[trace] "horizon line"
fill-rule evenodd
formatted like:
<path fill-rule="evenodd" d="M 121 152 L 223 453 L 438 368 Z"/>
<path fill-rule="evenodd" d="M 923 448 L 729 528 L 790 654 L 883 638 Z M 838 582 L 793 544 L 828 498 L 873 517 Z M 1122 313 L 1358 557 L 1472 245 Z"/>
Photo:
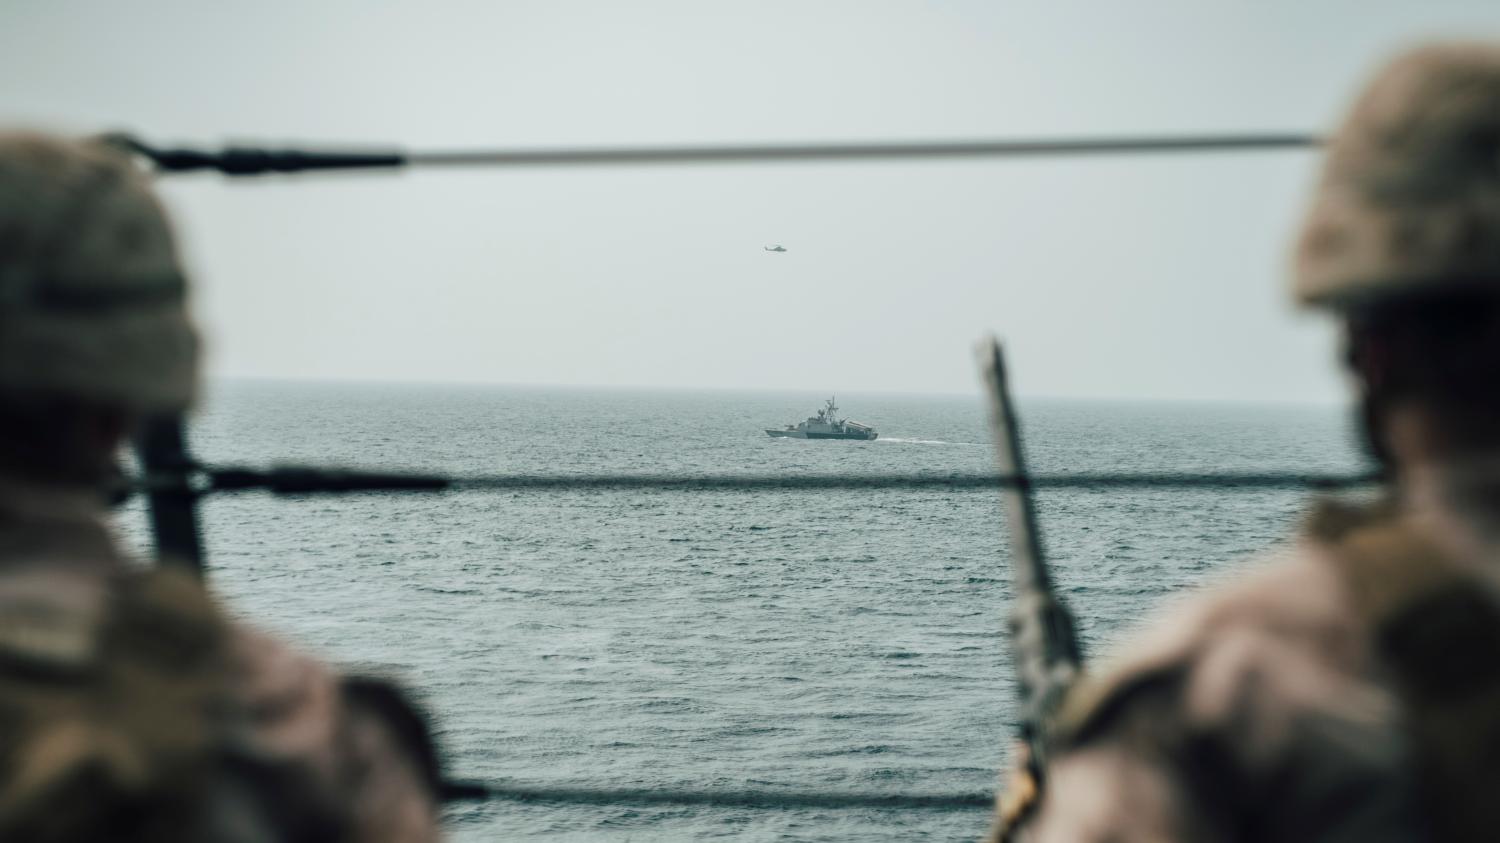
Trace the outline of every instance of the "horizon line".
<path fill-rule="evenodd" d="M 856 388 L 831 391 L 802 387 L 784 387 L 703 385 L 619 384 L 506 381 L 314 376 L 314 377 L 216 374 L 205 376 L 204 381 L 210 386 L 235 383 L 298 386 L 350 386 L 439 387 L 588 391 L 685 393 L 706 392 L 752 394 L 803 393 L 810 395 L 867 395 L 927 398 L 983 398 L 983 390 L 978 385 L 970 392 Z M 1347 405 L 1351 398 L 1345 394 L 1320 398 L 1232 396 L 1094 395 L 1036 392 L 1019 392 L 1018 397 L 1025 400 L 1042 401 L 1110 403 L 1209 404 L 1267 405 L 1332 407 Z"/>

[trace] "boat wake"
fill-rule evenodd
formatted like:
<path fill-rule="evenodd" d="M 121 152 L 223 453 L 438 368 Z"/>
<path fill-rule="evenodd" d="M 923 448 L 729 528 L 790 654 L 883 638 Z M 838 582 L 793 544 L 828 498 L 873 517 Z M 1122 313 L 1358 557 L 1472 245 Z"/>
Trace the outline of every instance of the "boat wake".
<path fill-rule="evenodd" d="M 959 442 L 913 438 L 881 437 L 875 441 L 880 442 L 903 444 L 951 446 L 983 447 L 985 443 Z"/>

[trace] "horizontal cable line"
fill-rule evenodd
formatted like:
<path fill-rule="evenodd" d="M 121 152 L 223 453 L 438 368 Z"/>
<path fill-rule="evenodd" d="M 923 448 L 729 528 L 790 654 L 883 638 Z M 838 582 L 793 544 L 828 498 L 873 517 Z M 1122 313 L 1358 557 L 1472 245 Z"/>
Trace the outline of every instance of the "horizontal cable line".
<path fill-rule="evenodd" d="M 536 474 L 457 476 L 397 473 L 298 466 L 268 468 L 194 466 L 183 474 L 161 474 L 130 480 L 123 494 L 172 491 L 198 495 L 227 492 L 262 491 L 284 495 L 329 494 L 372 492 L 558 492 L 639 490 L 753 492 L 815 490 L 994 490 L 1026 486 L 1037 489 L 1114 489 L 1331 490 L 1376 484 L 1380 479 L 1376 473 L 1324 474 L 1289 472 L 1157 473 L 1068 473 L 1021 478 L 988 473 L 784 474 Z"/>
<path fill-rule="evenodd" d="M 906 489 L 963 490 L 990 490 L 1027 485 L 1033 488 L 1075 489 L 1134 488 L 1192 489 L 1199 488 L 1226 489 L 1247 488 L 1274 489 L 1344 488 L 1372 483 L 1373 475 L 1314 475 L 1295 473 L 1194 474 L 1070 474 L 1038 476 L 1027 479 L 983 473 L 937 475 L 933 474 L 689 475 L 523 475 L 490 477 L 454 478 L 445 488 L 457 491 L 548 491 L 660 489 L 750 491 L 855 489 L 860 490 Z"/>
<path fill-rule="evenodd" d="M 656 164 L 882 160 L 1206 152 L 1257 151 L 1310 148 L 1320 143 L 1316 137 L 1299 134 L 1270 134 L 1262 135 L 1219 135 L 1069 139 L 934 141 L 855 143 L 820 143 L 748 145 L 490 150 L 414 153 L 405 155 L 407 164 L 435 166 L 511 166 L 642 165 Z"/>
<path fill-rule="evenodd" d="M 684 164 L 727 164 L 1027 157 L 1244 152 L 1307 149 L 1321 144 L 1319 137 L 1303 133 L 1254 133 L 1074 138 L 940 140 L 599 147 L 511 148 L 408 152 L 397 149 L 278 149 L 236 146 L 213 151 L 199 149 L 156 147 L 127 134 L 105 135 L 109 140 L 146 158 L 161 172 L 216 171 L 233 177 L 329 170 L 387 169 L 409 167 L 493 167 L 626 166 Z"/>
<path fill-rule="evenodd" d="M 685 790 L 636 788 L 612 789 L 514 786 L 463 782 L 444 784 L 444 798 L 448 800 L 496 800 L 522 802 L 604 805 L 666 805 L 764 809 L 806 808 L 855 809 L 861 808 L 948 811 L 988 810 L 994 805 L 993 795 L 980 793 L 904 794 L 812 792 Z"/>

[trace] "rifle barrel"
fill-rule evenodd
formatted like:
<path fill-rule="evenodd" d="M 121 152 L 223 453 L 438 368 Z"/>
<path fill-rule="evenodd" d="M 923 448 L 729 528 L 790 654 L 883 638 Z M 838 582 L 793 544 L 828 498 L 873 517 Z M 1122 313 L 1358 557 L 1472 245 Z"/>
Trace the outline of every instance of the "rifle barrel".
<path fill-rule="evenodd" d="M 1048 756 L 1051 720 L 1082 665 L 1082 651 L 1078 643 L 1072 615 L 1054 591 L 1043 554 L 1016 414 L 1010 398 L 1004 355 L 998 341 L 991 339 L 981 350 L 981 363 L 989 398 L 997 458 L 1001 471 L 1015 479 L 1001 490 L 1010 535 L 1011 567 L 1015 587 L 1008 627 L 1019 686 L 1021 735 L 1029 750 L 1028 762 L 1033 779 L 1040 785 Z"/>
<path fill-rule="evenodd" d="M 1043 559 L 1029 473 L 1025 461 L 1016 415 L 1009 396 L 1008 375 L 1002 349 L 998 341 L 991 339 L 985 373 L 990 398 L 997 464 L 1001 475 L 1013 479 L 1005 488 L 1003 500 L 1011 537 L 1011 560 L 1019 594 L 1051 590 L 1051 579 Z"/>

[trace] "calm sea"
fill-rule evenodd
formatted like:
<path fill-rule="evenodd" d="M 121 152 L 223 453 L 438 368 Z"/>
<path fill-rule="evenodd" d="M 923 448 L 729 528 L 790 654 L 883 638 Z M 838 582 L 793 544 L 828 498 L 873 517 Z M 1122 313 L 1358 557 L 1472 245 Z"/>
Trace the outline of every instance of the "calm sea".
<path fill-rule="evenodd" d="M 213 583 L 239 613 L 330 659 L 397 674 L 424 696 L 453 774 L 514 784 L 930 793 L 992 790 L 1012 725 L 1014 693 L 1000 628 L 1009 592 L 996 496 L 989 492 L 850 490 L 838 491 L 374 494 L 292 501 L 254 495 L 216 499 L 204 509 Z M 237 383 L 217 387 L 191 433 L 200 457 L 215 462 L 309 461 L 475 474 L 498 472 L 908 472 L 992 469 L 979 399 L 840 395 L 845 413 L 882 433 L 875 443 L 770 439 L 760 430 L 809 416 L 824 395 Z M 1105 649 L 1166 594 L 1227 573 L 1284 537 L 1305 496 L 1294 492 L 1052 490 L 1039 499 L 1044 541 L 1091 650 Z M 1344 413 L 1331 407 L 1021 402 L 1029 455 L 1037 472 L 1273 470 L 1351 470 L 1360 464 Z M 448 818 L 455 839 L 642 840 L 972 840 L 986 828 L 985 812 L 557 806 L 494 803 L 453 807 Z M 139 539 L 138 513 L 126 511 L 122 527 Z"/>

